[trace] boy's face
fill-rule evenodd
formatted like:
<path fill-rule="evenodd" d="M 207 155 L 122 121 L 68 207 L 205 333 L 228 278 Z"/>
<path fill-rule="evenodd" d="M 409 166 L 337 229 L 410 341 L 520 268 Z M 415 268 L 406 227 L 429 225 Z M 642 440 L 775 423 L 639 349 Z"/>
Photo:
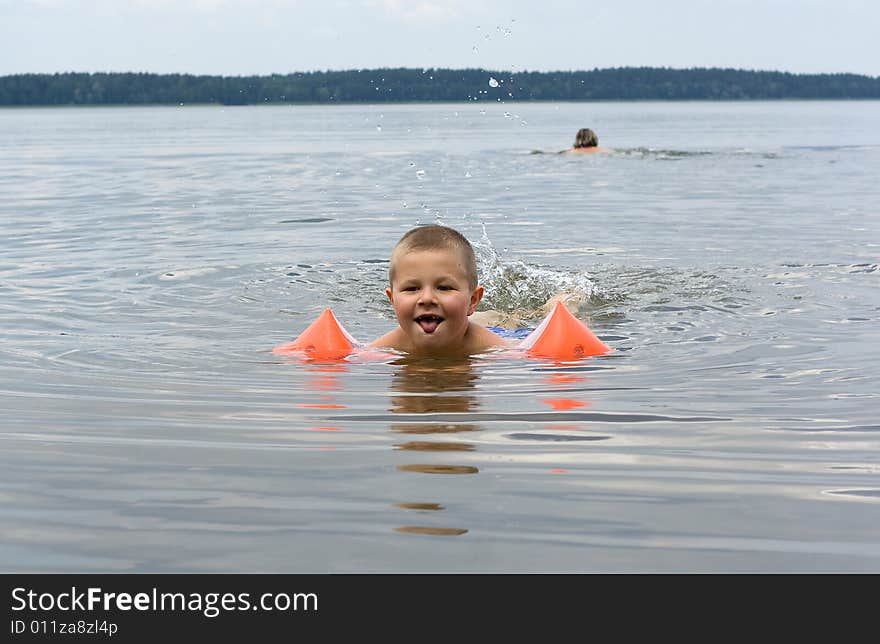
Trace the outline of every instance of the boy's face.
<path fill-rule="evenodd" d="M 479 286 L 472 292 L 460 253 L 451 249 L 410 251 L 397 258 L 394 281 L 386 293 L 393 307 L 400 327 L 408 338 L 413 352 L 432 354 L 454 351 L 460 347 L 468 327 L 468 316 L 473 313 L 483 294 L 483 289 Z"/>

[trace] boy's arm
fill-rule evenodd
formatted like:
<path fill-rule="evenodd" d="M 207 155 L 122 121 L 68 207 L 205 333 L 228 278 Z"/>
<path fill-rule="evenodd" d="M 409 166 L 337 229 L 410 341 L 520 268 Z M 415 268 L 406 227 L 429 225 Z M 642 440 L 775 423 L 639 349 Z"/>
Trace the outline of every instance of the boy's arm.
<path fill-rule="evenodd" d="M 469 352 L 476 353 L 492 348 L 499 347 L 507 347 L 511 346 L 511 342 L 502 337 L 481 325 L 472 321 L 469 324 L 469 335 L 470 337 L 468 342 Z"/>
<path fill-rule="evenodd" d="M 401 339 L 400 337 L 402 333 L 401 329 L 397 328 L 389 332 L 374 340 L 366 345 L 369 348 L 390 348 L 398 350 L 403 350 L 401 344 Z"/>

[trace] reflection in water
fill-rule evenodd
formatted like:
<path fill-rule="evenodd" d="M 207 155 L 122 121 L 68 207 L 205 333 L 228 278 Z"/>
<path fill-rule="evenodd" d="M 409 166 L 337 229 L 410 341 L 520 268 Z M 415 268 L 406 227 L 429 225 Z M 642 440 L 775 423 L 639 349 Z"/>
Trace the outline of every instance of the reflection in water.
<path fill-rule="evenodd" d="M 392 386 L 394 393 L 391 399 L 393 413 L 471 412 L 477 409 L 478 403 L 473 391 L 479 378 L 469 361 L 454 361 L 422 359 L 402 359 L 395 362 L 401 368 L 393 375 Z"/>
<path fill-rule="evenodd" d="M 394 363 L 399 368 L 392 376 L 391 412 L 406 417 L 406 422 L 391 424 L 391 431 L 419 435 L 420 440 L 401 442 L 393 446 L 399 451 L 453 455 L 475 451 L 475 445 L 463 441 L 425 440 L 428 434 L 446 435 L 480 430 L 481 426 L 474 421 L 479 418 L 479 400 L 475 393 L 479 377 L 470 361 L 460 362 L 402 359 Z M 535 401 L 550 406 L 553 414 L 589 407 L 592 403 L 582 397 L 589 378 L 564 367 L 545 374 L 544 381 L 553 394 Z M 547 442 L 583 442 L 607 440 L 610 436 L 600 436 L 582 432 L 585 428 L 583 423 L 567 423 L 553 426 L 564 433 L 517 433 L 505 435 L 507 439 Z M 453 463 L 419 463 L 400 464 L 396 469 L 401 472 L 435 475 L 467 475 L 480 473 L 478 467 Z M 411 525 L 397 528 L 397 532 L 448 536 L 466 534 L 466 529 Z M 394 504 L 399 508 L 410 511 L 445 510 L 440 503 L 419 500 Z M 554 467 L 552 474 L 566 474 L 567 470 Z M 418 421 L 419 415 L 424 415 L 424 421 Z M 459 414 L 463 422 L 455 422 Z"/>
<path fill-rule="evenodd" d="M 403 526 L 395 528 L 396 532 L 416 534 L 421 534 L 447 536 L 456 536 L 464 534 L 469 531 L 466 529 L 419 526 Z"/>
<path fill-rule="evenodd" d="M 432 511 L 446 509 L 442 505 L 434 503 L 399 503 L 395 506 L 405 509 Z"/>
<path fill-rule="evenodd" d="M 311 399 L 315 402 L 300 403 L 295 406 L 302 409 L 342 409 L 348 406 L 339 403 L 336 392 L 343 390 L 338 374 L 347 372 L 347 366 L 343 364 L 302 363 L 303 368 L 309 375 L 305 380 L 303 389 L 305 393 L 312 394 Z M 341 427 L 331 426 L 313 426 L 308 429 L 315 431 L 341 431 Z"/>
<path fill-rule="evenodd" d="M 574 386 L 579 384 L 582 388 L 588 379 L 584 376 L 564 371 L 554 372 L 544 375 L 544 381 L 552 390 L 569 392 Z M 545 404 L 549 405 L 554 411 L 566 411 L 590 406 L 591 402 L 569 397 L 557 397 L 540 400 Z M 583 429 L 583 427 L 578 425 L 556 425 L 556 429 L 573 430 Z"/>
<path fill-rule="evenodd" d="M 545 399 L 541 401 L 549 405 L 550 405 L 553 410 L 570 410 L 590 405 L 586 402 L 568 398 L 557 398 L 555 399 Z"/>
<path fill-rule="evenodd" d="M 302 367 L 309 375 L 306 381 L 305 386 L 311 391 L 339 391 L 341 388 L 339 377 L 335 374 L 346 373 L 348 369 L 347 365 L 340 363 L 325 364 L 317 363 L 304 363 Z"/>
<path fill-rule="evenodd" d="M 545 380 L 549 385 L 557 387 L 570 385 L 585 382 L 586 378 L 583 376 L 567 373 L 553 373 L 545 375 Z"/>
<path fill-rule="evenodd" d="M 391 426 L 392 431 L 410 434 L 425 434 L 452 433 L 478 431 L 478 427 L 471 424 L 430 423 L 426 424 L 418 423 L 397 423 Z"/>
<path fill-rule="evenodd" d="M 470 361 L 411 360 L 405 358 L 395 363 L 399 366 L 392 379 L 391 412 L 401 414 L 461 413 L 474 412 L 478 409 L 478 400 L 473 394 L 478 378 Z M 478 427 L 470 423 L 429 422 L 394 423 L 390 429 L 395 432 L 424 435 L 478 431 Z M 420 440 L 395 444 L 395 449 L 406 451 L 429 452 L 470 452 L 476 448 L 473 444 L 462 442 Z M 399 471 L 426 474 L 476 474 L 480 470 L 476 467 L 456 464 L 418 463 L 397 466 Z M 468 529 L 431 526 L 403 526 L 395 528 L 396 532 L 424 535 L 455 536 L 466 534 Z M 445 510 L 444 506 L 438 503 L 422 502 L 402 502 L 394 505 L 405 510 Z"/>
<path fill-rule="evenodd" d="M 397 468 L 400 471 L 414 472 L 434 474 L 474 474 L 479 472 L 478 468 L 471 466 L 450 465 L 436 464 L 410 464 L 406 465 L 402 465 Z"/>
<path fill-rule="evenodd" d="M 397 449 L 416 451 L 471 451 L 475 448 L 473 445 L 466 443 L 442 442 L 443 443 L 418 441 L 407 442 L 393 446 Z"/>

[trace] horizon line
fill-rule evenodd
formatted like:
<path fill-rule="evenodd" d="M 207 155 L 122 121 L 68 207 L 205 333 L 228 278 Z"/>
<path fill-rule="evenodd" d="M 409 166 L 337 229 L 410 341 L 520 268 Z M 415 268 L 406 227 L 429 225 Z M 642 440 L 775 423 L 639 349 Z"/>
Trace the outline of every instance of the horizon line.
<path fill-rule="evenodd" d="M 112 71 L 81 71 L 71 70 L 44 72 L 17 72 L 0 74 L 0 78 L 12 76 L 27 76 L 79 74 L 99 75 L 124 74 L 137 74 L 161 76 L 180 76 L 236 78 L 268 77 L 307 74 L 356 73 L 390 71 L 418 71 L 422 73 L 435 72 L 450 72 L 475 71 L 508 75 L 527 74 L 572 74 L 627 70 L 678 71 L 684 72 L 705 71 L 727 71 L 760 74 L 780 74 L 792 76 L 855 76 L 872 79 L 880 79 L 880 75 L 874 76 L 869 74 L 854 72 L 793 72 L 780 69 L 765 69 L 722 67 L 704 67 L 636 66 L 628 65 L 611 67 L 597 67 L 590 69 L 518 70 L 503 70 L 480 67 L 382 67 L 308 70 L 243 74 L 202 73 L 181 71 L 171 72 L 160 72 L 140 70 Z"/>

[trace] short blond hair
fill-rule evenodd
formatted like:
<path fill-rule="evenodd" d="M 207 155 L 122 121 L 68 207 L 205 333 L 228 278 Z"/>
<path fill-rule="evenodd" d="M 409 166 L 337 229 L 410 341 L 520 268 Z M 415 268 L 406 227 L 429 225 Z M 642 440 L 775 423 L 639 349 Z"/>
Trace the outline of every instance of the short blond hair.
<path fill-rule="evenodd" d="M 413 251 L 440 250 L 454 250 L 461 254 L 468 283 L 471 290 L 477 289 L 478 281 L 476 259 L 473 247 L 464 235 L 450 227 L 437 224 L 414 227 L 403 235 L 392 250 L 389 269 L 389 281 L 393 284 L 397 261 L 400 256 Z"/>

